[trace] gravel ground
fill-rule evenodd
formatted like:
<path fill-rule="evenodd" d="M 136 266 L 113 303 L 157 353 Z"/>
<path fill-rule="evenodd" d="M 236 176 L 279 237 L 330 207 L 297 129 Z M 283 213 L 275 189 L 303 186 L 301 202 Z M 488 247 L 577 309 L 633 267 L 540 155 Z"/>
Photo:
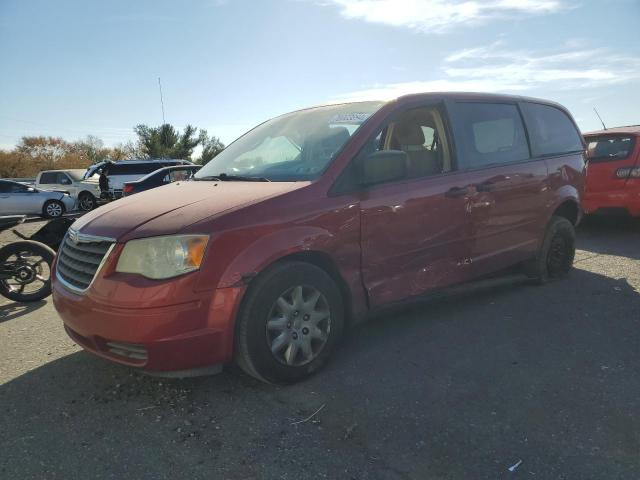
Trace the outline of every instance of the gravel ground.
<path fill-rule="evenodd" d="M 230 368 L 218 376 L 185 380 L 169 380 L 147 377 L 84 353 L 66 337 L 50 301 L 23 306 L 0 299 L 0 479 L 125 479 L 305 479 L 309 478 L 352 479 L 640 479 L 640 222 L 591 220 L 580 228 L 576 268 L 566 278 L 542 287 L 514 284 L 386 315 L 352 331 L 329 366 L 307 382 L 284 388 L 263 385 Z M 507 469 L 521 461 L 513 473 Z"/>

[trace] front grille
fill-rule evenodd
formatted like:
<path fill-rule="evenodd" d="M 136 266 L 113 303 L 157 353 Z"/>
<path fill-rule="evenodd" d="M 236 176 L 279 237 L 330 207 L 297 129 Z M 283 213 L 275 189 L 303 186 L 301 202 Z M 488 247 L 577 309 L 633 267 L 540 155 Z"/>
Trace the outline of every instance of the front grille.
<path fill-rule="evenodd" d="M 89 287 L 98 270 L 114 243 L 113 240 L 100 237 L 96 237 L 80 234 L 71 230 L 65 237 L 58 253 L 57 270 L 56 270 L 58 278 L 66 285 L 75 290 L 84 291 Z"/>

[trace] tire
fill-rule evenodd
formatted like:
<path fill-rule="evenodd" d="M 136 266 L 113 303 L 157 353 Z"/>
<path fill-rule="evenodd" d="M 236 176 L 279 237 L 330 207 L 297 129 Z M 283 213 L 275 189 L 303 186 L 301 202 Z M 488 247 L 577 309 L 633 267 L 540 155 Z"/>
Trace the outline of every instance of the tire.
<path fill-rule="evenodd" d="M 43 262 L 47 264 L 49 273 L 49 278 L 45 281 L 39 281 L 44 285 L 36 291 L 25 293 L 19 291 L 19 287 L 13 282 L 17 281 L 17 277 L 11 278 L 13 284 L 9 284 L 9 281 L 0 279 L 0 294 L 11 300 L 19 302 L 32 302 L 41 300 L 50 295 L 51 291 L 51 280 L 50 275 L 55 253 L 52 249 L 41 243 L 33 241 L 22 241 L 15 242 L 4 247 L 0 248 L 0 265 L 4 264 L 13 256 L 17 256 L 19 253 L 28 252 L 34 256 L 41 257 Z M 34 265 L 26 261 L 27 266 L 25 272 L 35 272 Z M 31 285 L 35 279 L 25 284 L 26 285 Z"/>
<path fill-rule="evenodd" d="M 552 279 L 558 278 L 567 274 L 572 267 L 575 255 L 575 230 L 574 226 L 570 221 L 563 217 L 553 216 L 548 224 L 541 247 L 535 259 L 533 259 L 526 265 L 525 270 L 528 276 L 537 281 L 537 283 L 542 284 Z"/>
<path fill-rule="evenodd" d="M 319 370 L 327 361 L 341 337 L 344 326 L 344 307 L 341 293 L 332 278 L 323 270 L 311 264 L 296 261 L 277 264 L 258 276 L 250 285 L 236 323 L 234 357 L 236 364 L 249 375 L 267 383 L 286 384 L 297 382 Z M 296 302 L 296 298 L 308 303 Z M 283 343 L 283 348 L 277 348 Z"/>
<path fill-rule="evenodd" d="M 79 195 L 78 200 L 78 206 L 79 210 L 87 212 L 92 210 L 96 208 L 97 203 L 96 199 L 92 194 L 87 192 L 84 192 Z"/>
<path fill-rule="evenodd" d="M 65 212 L 65 207 L 63 203 L 57 200 L 49 200 L 44 203 L 43 208 L 43 217 L 48 218 L 60 218 Z"/>

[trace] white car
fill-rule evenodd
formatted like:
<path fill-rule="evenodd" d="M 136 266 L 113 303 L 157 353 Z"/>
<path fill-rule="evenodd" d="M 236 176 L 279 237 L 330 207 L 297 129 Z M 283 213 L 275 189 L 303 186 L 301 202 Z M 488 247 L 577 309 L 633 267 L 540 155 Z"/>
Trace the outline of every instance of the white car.
<path fill-rule="evenodd" d="M 97 179 L 93 178 L 85 179 L 84 177 L 86 170 L 78 169 L 70 169 L 68 170 L 50 170 L 42 171 L 37 175 L 35 183 L 36 188 L 43 190 L 57 191 L 66 192 L 77 201 L 78 208 L 83 211 L 90 211 L 96 207 L 101 194 Z"/>
<path fill-rule="evenodd" d="M 69 194 L 61 192 L 39 190 L 33 187 L 16 182 L 7 180 L 0 180 L 0 215 L 33 214 L 42 216 L 46 218 L 57 218 L 62 216 L 66 212 L 74 210 L 76 201 Z"/>

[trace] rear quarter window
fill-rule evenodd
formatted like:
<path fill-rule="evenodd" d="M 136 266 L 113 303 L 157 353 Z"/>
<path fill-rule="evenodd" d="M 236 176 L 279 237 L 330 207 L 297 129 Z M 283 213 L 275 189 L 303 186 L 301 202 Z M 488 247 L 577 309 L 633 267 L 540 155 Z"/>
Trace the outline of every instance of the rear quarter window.
<path fill-rule="evenodd" d="M 631 136 L 618 135 L 614 136 L 586 137 L 587 145 L 587 156 L 589 161 L 594 163 L 601 162 L 614 161 L 627 159 L 633 152 L 635 144 L 635 139 Z"/>
<path fill-rule="evenodd" d="M 584 147 L 580 133 L 568 115 L 560 109 L 552 106 L 528 102 L 524 102 L 521 106 L 529 134 L 533 157 L 561 155 L 569 153 L 583 151 Z"/>

